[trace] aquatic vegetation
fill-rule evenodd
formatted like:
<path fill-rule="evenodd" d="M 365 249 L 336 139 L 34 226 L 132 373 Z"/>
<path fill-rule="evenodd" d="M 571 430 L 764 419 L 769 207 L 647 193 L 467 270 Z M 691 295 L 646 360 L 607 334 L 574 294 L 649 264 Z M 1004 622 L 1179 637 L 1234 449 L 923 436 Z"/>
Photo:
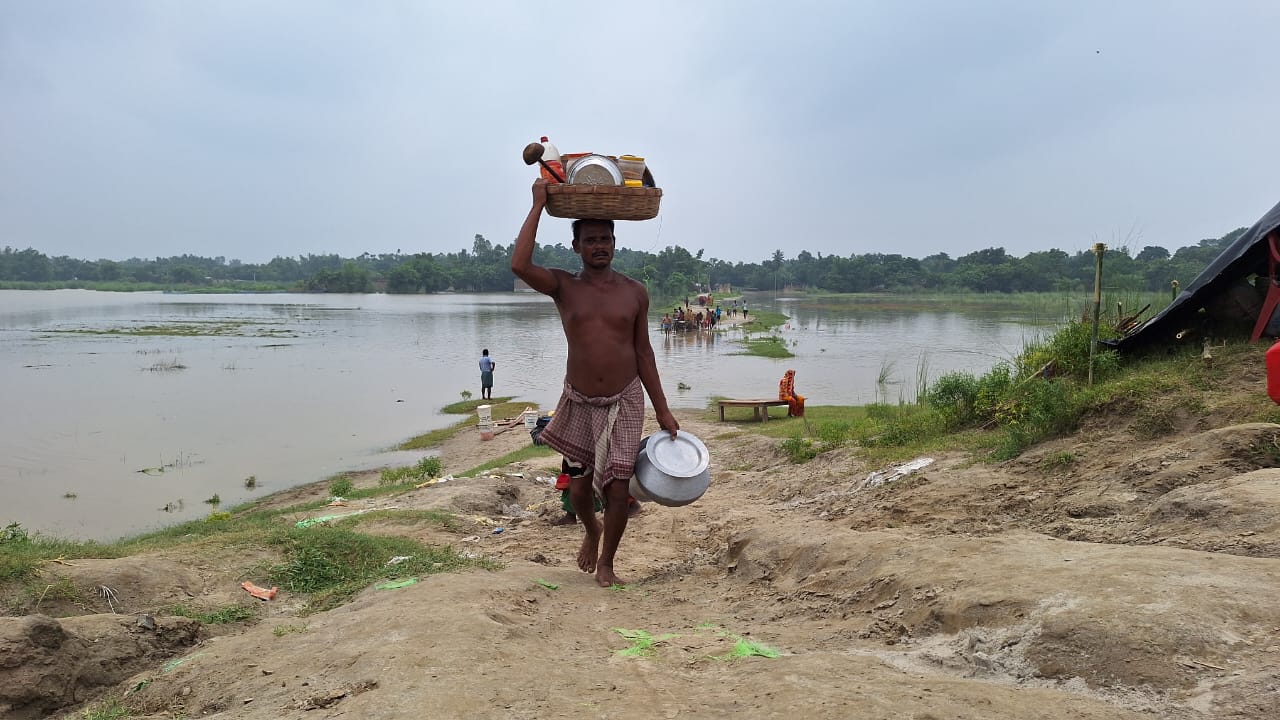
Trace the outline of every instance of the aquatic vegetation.
<path fill-rule="evenodd" d="M 779 359 L 791 358 L 795 355 L 788 349 L 784 340 L 778 336 L 770 336 L 762 338 L 747 338 L 739 342 L 745 346 L 746 351 L 734 354 L 749 355 Z"/>
<path fill-rule="evenodd" d="M 46 332 L 58 334 L 117 336 L 220 337 L 236 336 L 245 337 L 296 337 L 296 333 L 287 328 L 264 327 L 275 324 L 281 324 L 285 321 L 221 319 L 216 320 L 193 320 L 184 322 L 158 325 L 154 324 L 97 328 L 52 329 Z"/>
<path fill-rule="evenodd" d="M 153 372 L 171 372 L 186 369 L 187 365 L 183 364 L 175 357 L 168 360 L 155 362 L 145 370 Z"/>

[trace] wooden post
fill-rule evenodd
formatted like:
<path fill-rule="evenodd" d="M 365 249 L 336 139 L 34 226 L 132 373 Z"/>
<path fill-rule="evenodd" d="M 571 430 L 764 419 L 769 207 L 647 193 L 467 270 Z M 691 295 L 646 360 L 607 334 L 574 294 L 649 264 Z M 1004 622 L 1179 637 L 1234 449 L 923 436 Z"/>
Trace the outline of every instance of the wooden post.
<path fill-rule="evenodd" d="M 1088 377 L 1087 383 L 1090 387 L 1093 383 L 1094 365 L 1098 340 L 1099 330 L 1101 295 L 1101 286 L 1103 257 L 1106 248 L 1104 243 L 1096 243 L 1093 247 L 1096 261 L 1095 268 L 1095 279 L 1093 309 L 1092 335 L 1089 351 Z"/>

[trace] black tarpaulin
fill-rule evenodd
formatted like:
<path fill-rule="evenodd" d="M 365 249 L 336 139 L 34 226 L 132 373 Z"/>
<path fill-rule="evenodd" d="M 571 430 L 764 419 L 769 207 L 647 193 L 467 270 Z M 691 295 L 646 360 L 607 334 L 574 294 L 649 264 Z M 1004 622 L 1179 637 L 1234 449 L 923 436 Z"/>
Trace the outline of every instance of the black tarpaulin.
<path fill-rule="evenodd" d="M 1266 275 L 1268 251 L 1266 236 L 1280 225 L 1280 204 L 1277 204 L 1226 249 L 1203 271 L 1166 307 L 1130 334 L 1120 339 L 1106 343 L 1122 351 L 1139 347 L 1152 343 L 1170 341 L 1176 333 L 1194 323 L 1194 316 L 1212 300 L 1228 289 L 1232 285 L 1252 274 Z"/>

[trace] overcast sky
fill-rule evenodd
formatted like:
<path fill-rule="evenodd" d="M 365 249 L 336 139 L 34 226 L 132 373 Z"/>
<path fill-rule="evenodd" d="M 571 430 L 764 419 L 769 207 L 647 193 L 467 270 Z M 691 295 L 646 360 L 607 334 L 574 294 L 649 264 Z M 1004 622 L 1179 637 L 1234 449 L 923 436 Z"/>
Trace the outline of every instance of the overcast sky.
<path fill-rule="evenodd" d="M 1252 223 L 1280 199 L 1279 3 L 1274 0 L 1092 1 L 962 0 L 847 2 L 362 2 L 0 0 L 0 245 L 89 259 L 195 254 L 254 262 L 309 253 L 451 252 L 471 247 L 474 234 L 509 244 L 525 216 L 534 172 L 520 159 L 523 146 L 546 133 L 562 150 L 644 155 L 665 195 L 658 220 L 619 223 L 618 245 L 652 252 L 673 244 L 729 261 L 758 262 L 773 253 L 953 255 L 1001 245 L 1014 255 L 1057 247 L 1074 253 L 1097 241 L 1178 248 Z M 539 241 L 569 243 L 568 221 L 544 218 Z"/>

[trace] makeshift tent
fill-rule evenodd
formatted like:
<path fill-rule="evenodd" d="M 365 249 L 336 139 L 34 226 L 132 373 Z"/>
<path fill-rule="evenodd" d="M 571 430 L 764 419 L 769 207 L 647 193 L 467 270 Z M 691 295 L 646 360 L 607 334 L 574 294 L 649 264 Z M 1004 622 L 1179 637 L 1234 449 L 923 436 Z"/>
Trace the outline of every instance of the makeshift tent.
<path fill-rule="evenodd" d="M 1224 251 L 1188 285 L 1184 286 L 1179 294 L 1170 304 L 1131 333 L 1120 339 L 1106 342 L 1121 351 L 1136 349 L 1147 344 L 1171 341 L 1178 332 L 1196 324 L 1196 314 L 1232 287 L 1251 275 L 1266 275 L 1268 271 L 1268 249 L 1267 234 L 1280 227 L 1280 204 L 1277 204 Z"/>

